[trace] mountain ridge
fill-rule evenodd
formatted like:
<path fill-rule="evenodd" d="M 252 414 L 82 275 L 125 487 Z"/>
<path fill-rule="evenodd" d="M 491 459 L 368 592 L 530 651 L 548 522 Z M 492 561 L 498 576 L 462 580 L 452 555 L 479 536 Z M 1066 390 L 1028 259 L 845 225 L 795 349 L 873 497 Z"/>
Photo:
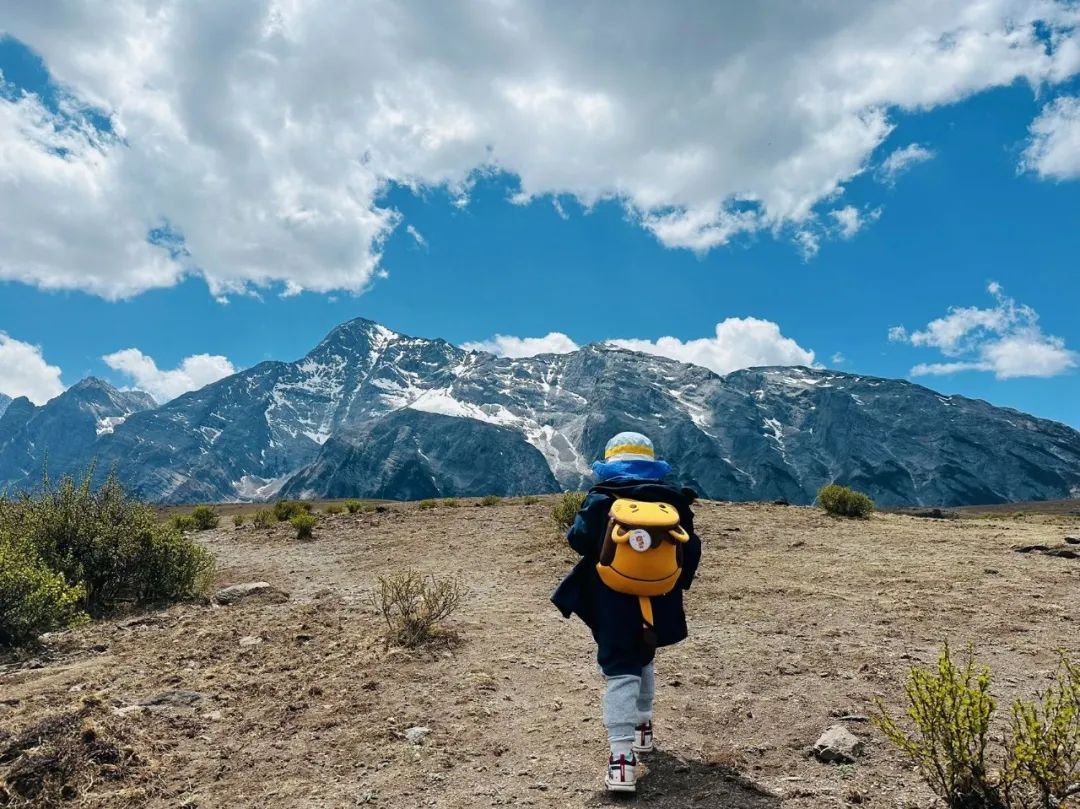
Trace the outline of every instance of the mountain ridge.
<path fill-rule="evenodd" d="M 536 493 L 587 487 L 591 464 L 613 433 L 630 428 L 649 434 L 675 468 L 675 480 L 717 500 L 785 499 L 795 503 L 811 502 L 819 486 L 835 480 L 865 490 L 883 505 L 950 505 L 1080 497 L 1080 433 L 1067 426 L 977 399 L 944 395 L 916 383 L 804 366 L 764 366 L 720 375 L 696 365 L 594 342 L 574 352 L 513 359 L 396 332 L 363 317 L 337 325 L 313 348 L 294 362 L 266 361 L 156 407 L 96 380 L 69 388 L 100 397 L 92 440 L 87 433 L 84 400 L 80 442 L 57 464 L 49 454 L 50 472 L 76 471 L 96 460 L 100 470 L 113 468 L 139 495 L 158 502 L 262 500 L 278 496 L 356 496 L 398 498 Z M 37 458 L 4 422 L 38 421 L 55 400 L 39 408 L 19 404 L 14 418 L 0 417 L 0 483 L 21 486 Z"/>

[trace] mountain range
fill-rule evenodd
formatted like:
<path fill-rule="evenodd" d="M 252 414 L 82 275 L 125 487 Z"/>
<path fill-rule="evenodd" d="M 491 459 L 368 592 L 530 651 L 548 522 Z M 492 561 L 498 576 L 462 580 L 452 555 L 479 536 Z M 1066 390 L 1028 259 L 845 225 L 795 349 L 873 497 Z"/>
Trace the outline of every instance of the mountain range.
<path fill-rule="evenodd" d="M 946 396 L 912 383 L 807 367 L 751 368 L 721 376 L 696 365 L 594 343 L 571 353 L 512 359 L 461 349 L 441 340 L 405 336 L 363 318 L 337 326 L 318 346 L 296 362 L 264 362 L 159 406 L 145 393 L 121 390 L 89 377 L 40 407 L 21 397 L 0 406 L 0 488 L 33 486 L 47 464 L 50 476 L 79 472 L 94 463 L 97 476 L 114 470 L 134 493 L 154 502 L 264 500 L 280 497 L 366 497 L 399 499 L 490 494 L 512 495 L 584 488 L 591 482 L 589 467 L 613 433 L 630 429 L 648 434 L 675 469 L 674 480 L 712 499 L 779 499 L 808 504 L 822 485 L 836 480 L 868 493 L 881 505 L 953 505 L 1080 497 L 1080 433 L 1064 425 L 961 396 Z"/>

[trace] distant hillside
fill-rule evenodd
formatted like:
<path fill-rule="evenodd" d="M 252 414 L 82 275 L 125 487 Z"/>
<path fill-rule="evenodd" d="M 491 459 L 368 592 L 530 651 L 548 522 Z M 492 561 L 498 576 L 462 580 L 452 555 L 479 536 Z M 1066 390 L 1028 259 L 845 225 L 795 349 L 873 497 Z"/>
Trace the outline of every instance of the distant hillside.
<path fill-rule="evenodd" d="M 630 428 L 648 433 L 675 468 L 677 480 L 716 500 L 782 499 L 810 503 L 821 485 L 837 480 L 867 492 L 883 505 L 952 505 L 1080 497 L 1080 433 L 1061 424 L 900 381 L 802 367 L 745 369 L 722 377 L 695 365 L 597 344 L 566 354 L 510 359 L 460 349 L 446 342 L 406 336 L 359 318 L 337 327 L 311 352 L 297 362 L 265 362 L 155 408 L 146 395 L 121 393 L 97 380 L 88 380 L 39 408 L 19 398 L 0 420 L 0 481 L 20 485 L 36 479 L 47 452 L 52 472 L 78 469 L 96 459 L 100 473 L 115 465 L 127 485 L 158 503 L 266 499 L 276 495 L 403 498 L 544 492 L 588 486 L 590 465 L 613 433 Z"/>

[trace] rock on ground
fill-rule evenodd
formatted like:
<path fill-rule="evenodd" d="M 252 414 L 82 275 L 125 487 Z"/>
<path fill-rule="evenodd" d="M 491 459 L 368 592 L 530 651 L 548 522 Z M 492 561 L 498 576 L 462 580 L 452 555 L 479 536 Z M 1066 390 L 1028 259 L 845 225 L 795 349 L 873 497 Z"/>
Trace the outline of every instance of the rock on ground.
<path fill-rule="evenodd" d="M 863 743 L 842 725 L 836 724 L 825 730 L 814 745 L 814 754 L 818 760 L 827 763 L 852 763 L 863 753 Z"/>
<path fill-rule="evenodd" d="M 280 603 L 289 600 L 289 594 L 263 581 L 233 585 L 222 589 L 215 593 L 212 599 L 214 603 L 221 605 L 233 605 L 243 601 L 255 599 L 263 603 Z"/>

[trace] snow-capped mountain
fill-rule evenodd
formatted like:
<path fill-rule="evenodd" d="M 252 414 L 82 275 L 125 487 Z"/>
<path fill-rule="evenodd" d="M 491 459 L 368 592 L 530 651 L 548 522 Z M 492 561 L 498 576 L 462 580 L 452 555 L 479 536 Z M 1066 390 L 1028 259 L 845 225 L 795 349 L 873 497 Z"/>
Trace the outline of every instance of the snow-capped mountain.
<path fill-rule="evenodd" d="M 0 417 L 2 417 L 8 406 L 11 403 L 12 399 L 8 396 L 0 392 Z"/>
<path fill-rule="evenodd" d="M 94 460 L 97 440 L 121 425 L 130 414 L 156 407 L 156 403 L 150 395 L 140 391 L 120 391 L 102 380 L 88 377 L 39 407 L 23 396 L 12 400 L 0 414 L 0 490 L 8 485 L 23 486 L 39 483 L 47 463 L 49 472 L 65 472 L 89 465 Z"/>
<path fill-rule="evenodd" d="M 588 485 L 590 465 L 614 432 L 631 429 L 648 433 L 676 470 L 677 480 L 714 499 L 780 499 L 809 503 L 821 485 L 836 480 L 868 492 L 880 503 L 949 505 L 1080 496 L 1080 433 L 1063 425 L 961 397 L 947 397 L 911 383 L 805 368 L 756 368 L 719 376 L 698 366 L 595 344 L 569 354 L 510 359 L 460 349 L 444 341 L 408 337 L 361 318 L 340 325 L 306 356 L 294 363 L 265 362 L 155 408 L 130 407 L 111 415 L 95 415 L 94 438 L 62 460 L 49 451 L 50 471 L 70 471 L 97 459 L 99 474 L 115 465 L 124 481 L 141 495 L 161 503 L 268 498 L 279 496 L 360 496 L 398 498 L 548 492 Z M 0 482 L 33 480 L 39 452 L 7 448 L 19 443 L 5 426 L 12 412 L 47 409 L 76 388 L 39 409 L 17 399 L 0 422 Z"/>

